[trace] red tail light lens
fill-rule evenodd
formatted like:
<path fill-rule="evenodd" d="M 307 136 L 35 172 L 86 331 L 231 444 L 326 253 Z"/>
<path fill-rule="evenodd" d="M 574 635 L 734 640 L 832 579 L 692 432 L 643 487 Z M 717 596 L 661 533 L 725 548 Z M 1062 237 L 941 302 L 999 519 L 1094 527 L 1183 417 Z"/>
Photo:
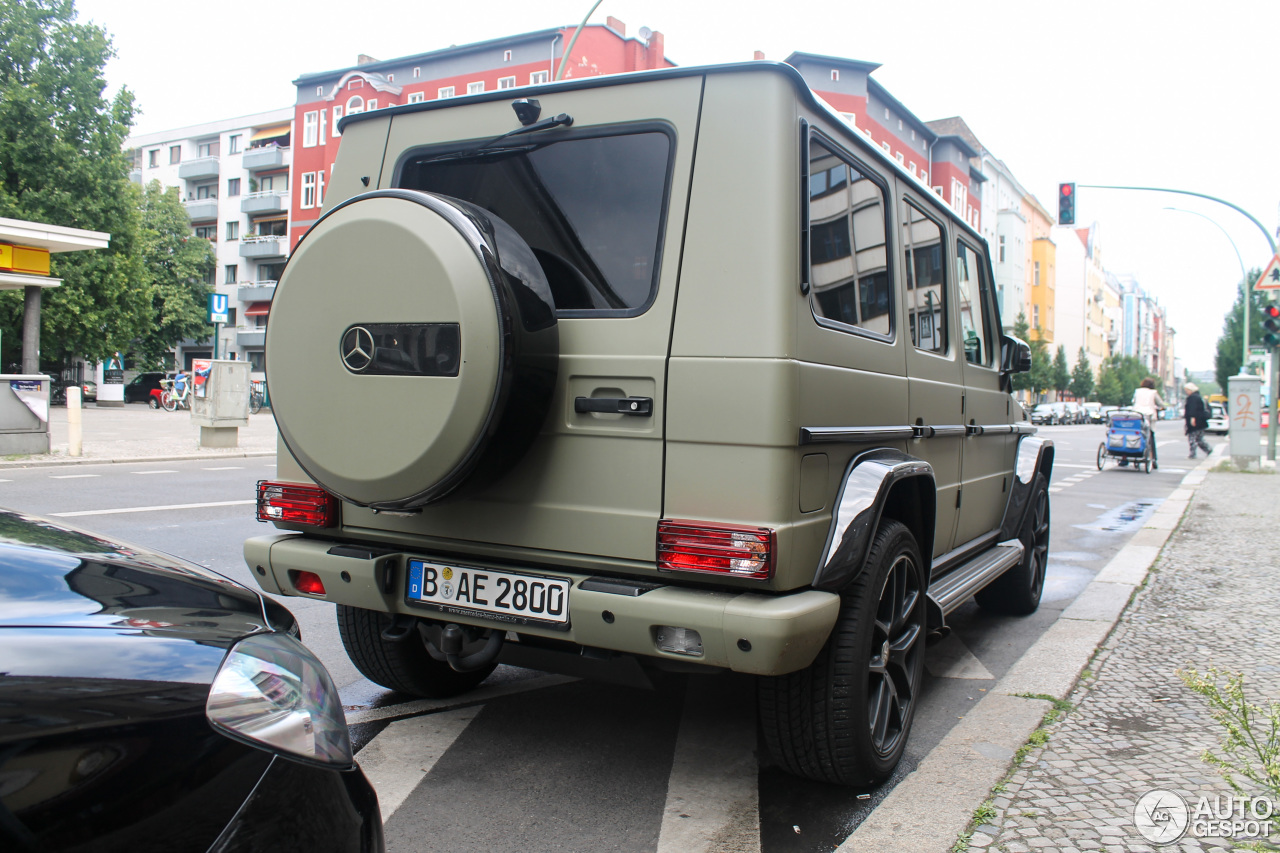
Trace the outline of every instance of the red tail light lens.
<path fill-rule="evenodd" d="M 675 520 L 662 520 L 658 527 L 657 562 L 658 570 L 707 573 L 754 579 L 768 579 L 773 572 L 776 540 L 774 531 L 766 528 Z"/>
<path fill-rule="evenodd" d="M 337 526 L 338 502 L 336 497 L 318 486 L 304 484 L 264 481 L 257 483 L 257 520 L 270 522 L 278 521 L 324 528 Z"/>
<path fill-rule="evenodd" d="M 314 573 L 305 571 L 291 570 L 289 574 L 293 585 L 299 592 L 316 595 L 325 595 L 325 589 L 322 581 L 319 576 Z"/>

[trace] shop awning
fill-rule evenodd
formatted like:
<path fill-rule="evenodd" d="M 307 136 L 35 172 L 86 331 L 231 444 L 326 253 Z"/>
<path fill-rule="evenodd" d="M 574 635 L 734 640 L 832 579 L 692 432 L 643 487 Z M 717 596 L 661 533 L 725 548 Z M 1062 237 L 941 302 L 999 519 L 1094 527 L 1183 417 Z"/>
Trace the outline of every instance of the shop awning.
<path fill-rule="evenodd" d="M 258 316 L 266 316 L 269 314 L 271 301 L 259 301 L 250 303 L 248 307 L 243 312 L 243 316 L 249 317 Z"/>
<path fill-rule="evenodd" d="M 250 142 L 255 142 L 267 139 L 280 137 L 290 133 L 290 125 L 286 124 L 265 128 L 255 131 L 250 138 Z"/>

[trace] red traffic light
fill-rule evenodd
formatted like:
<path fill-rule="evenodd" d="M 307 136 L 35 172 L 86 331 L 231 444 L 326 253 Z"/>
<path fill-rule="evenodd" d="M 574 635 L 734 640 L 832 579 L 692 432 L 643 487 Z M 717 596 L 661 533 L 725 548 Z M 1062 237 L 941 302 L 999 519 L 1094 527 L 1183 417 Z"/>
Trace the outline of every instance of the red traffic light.
<path fill-rule="evenodd" d="M 1070 196 L 1073 192 L 1074 188 L 1074 184 L 1070 183 L 1064 183 L 1060 185 L 1060 194 L 1064 196 Z"/>
<path fill-rule="evenodd" d="M 1263 318 L 1274 319 L 1280 318 L 1280 306 L 1273 305 L 1269 305 L 1263 308 Z"/>

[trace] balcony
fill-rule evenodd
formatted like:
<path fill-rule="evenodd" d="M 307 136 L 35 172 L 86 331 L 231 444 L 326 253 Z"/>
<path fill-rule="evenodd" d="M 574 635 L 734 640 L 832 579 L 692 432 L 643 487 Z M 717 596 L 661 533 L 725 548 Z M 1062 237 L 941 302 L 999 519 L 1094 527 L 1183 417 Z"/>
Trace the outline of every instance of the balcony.
<path fill-rule="evenodd" d="M 207 157 L 180 163 L 178 175 L 181 180 L 195 180 L 216 179 L 219 175 L 219 159 L 215 157 Z"/>
<path fill-rule="evenodd" d="M 129 174 L 129 180 L 133 183 L 141 185 L 142 183 L 142 171 L 139 169 L 132 169 Z"/>
<path fill-rule="evenodd" d="M 288 210 L 289 202 L 289 195 L 287 191 L 279 190 L 268 190 L 248 194 L 242 198 L 241 207 L 241 212 L 245 214 L 260 214 L 284 212 Z"/>
<path fill-rule="evenodd" d="M 239 301 L 246 303 L 270 301 L 273 297 L 277 281 L 259 281 L 257 282 L 240 282 L 238 286 L 237 297 Z"/>
<path fill-rule="evenodd" d="M 259 259 L 280 258 L 284 257 L 286 252 L 287 238 L 283 236 L 268 236 L 251 234 L 244 237 L 241 241 L 239 252 L 240 257 L 247 259 Z"/>
<path fill-rule="evenodd" d="M 244 169 L 251 171 L 280 168 L 287 165 L 285 155 L 288 150 L 274 145 L 267 145 L 261 147 L 250 149 L 243 154 L 242 163 Z"/>
<path fill-rule="evenodd" d="M 265 344 L 266 327 L 257 327 L 239 326 L 236 331 L 236 343 L 238 347 L 263 347 Z"/>
<path fill-rule="evenodd" d="M 189 199 L 185 203 L 189 219 L 193 221 L 218 219 L 218 198 L 212 197 L 199 199 Z"/>

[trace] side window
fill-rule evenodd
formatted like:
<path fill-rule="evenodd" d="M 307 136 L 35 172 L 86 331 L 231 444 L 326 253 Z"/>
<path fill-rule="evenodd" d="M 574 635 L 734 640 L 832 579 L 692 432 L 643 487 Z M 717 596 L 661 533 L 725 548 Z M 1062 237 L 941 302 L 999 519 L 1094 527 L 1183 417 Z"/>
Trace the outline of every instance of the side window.
<path fill-rule="evenodd" d="M 884 191 L 868 175 L 841 159 L 827 146 L 813 139 L 810 146 L 809 193 L 811 305 L 815 316 L 886 338 L 893 334 L 892 291 L 889 270 Z"/>
<path fill-rule="evenodd" d="M 987 307 L 990 303 L 990 288 L 980 253 L 962 241 L 957 241 L 957 268 L 956 273 L 958 305 L 961 331 L 963 336 L 965 357 L 968 362 L 987 366 L 991 365 L 994 343 Z"/>
<path fill-rule="evenodd" d="M 943 237 L 940 225 L 909 202 L 904 201 L 902 230 L 907 274 L 906 303 L 912 341 L 917 348 L 937 354 L 944 354 L 947 350 L 946 290 Z"/>

